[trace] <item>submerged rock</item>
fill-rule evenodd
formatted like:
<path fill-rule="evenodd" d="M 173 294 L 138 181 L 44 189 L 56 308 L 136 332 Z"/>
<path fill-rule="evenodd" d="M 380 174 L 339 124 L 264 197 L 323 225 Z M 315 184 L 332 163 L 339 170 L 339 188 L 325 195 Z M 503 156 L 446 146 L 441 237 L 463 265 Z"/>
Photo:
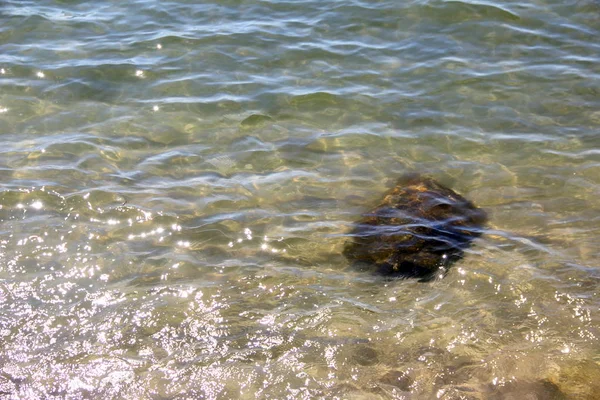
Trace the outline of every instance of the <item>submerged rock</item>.
<path fill-rule="evenodd" d="M 555 384 L 547 380 L 532 381 L 534 382 L 512 381 L 504 385 L 492 387 L 492 394 L 487 397 L 490 400 L 546 400 L 566 400 L 568 399 L 565 394 L 561 392 L 560 388 Z"/>
<path fill-rule="evenodd" d="M 346 244 L 343 254 L 350 260 L 369 264 L 379 273 L 387 276 L 410 277 L 417 277 L 428 280 L 444 274 L 450 265 L 461 258 L 465 250 L 475 238 L 481 234 L 481 228 L 487 219 L 486 213 L 471 202 L 455 192 L 432 179 L 415 175 L 410 175 L 400 179 L 396 187 L 385 195 L 380 205 L 359 220 L 350 234 L 352 240 Z"/>

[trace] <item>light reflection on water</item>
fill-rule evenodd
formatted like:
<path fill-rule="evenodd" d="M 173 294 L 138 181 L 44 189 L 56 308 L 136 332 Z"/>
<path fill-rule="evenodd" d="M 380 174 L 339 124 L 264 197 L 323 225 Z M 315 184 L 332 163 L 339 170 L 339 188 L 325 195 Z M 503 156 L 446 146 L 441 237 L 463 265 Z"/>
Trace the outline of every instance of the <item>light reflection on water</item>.
<path fill-rule="evenodd" d="M 592 1 L 531 3 L 397 2 L 167 2 L 24 2 L 7 0 L 0 7 L 0 134 L 0 399 L 350 398 L 428 398 L 451 399 L 554 398 L 593 399 L 599 388 L 598 325 L 599 141 L 597 26 L 598 4 Z M 352 221 L 375 204 L 397 177 L 408 171 L 426 172 L 463 194 L 490 213 L 490 225 L 446 278 L 434 282 L 390 281 L 353 268 L 340 254 Z"/>
<path fill-rule="evenodd" d="M 446 279 L 430 284 L 407 281 L 386 281 L 364 272 L 349 270 L 338 252 L 344 240 L 344 224 L 325 224 L 319 234 L 319 220 L 339 219 L 344 207 L 330 214 L 305 217 L 302 208 L 340 204 L 312 198 L 296 198 L 293 218 L 257 213 L 239 221 L 230 214 L 182 217 L 136 207 L 120 196 L 96 191 L 64 196 L 53 190 L 32 188 L 4 192 L 2 199 L 2 284 L 3 392 L 17 397 L 82 396 L 174 398 L 180 396 L 215 398 L 268 396 L 271 392 L 294 398 L 363 396 L 394 397 L 409 395 L 460 398 L 475 393 L 501 393 L 558 396 L 559 385 L 587 394 L 584 381 L 596 368 L 588 361 L 599 338 L 585 280 L 558 279 L 560 271 L 550 274 L 543 269 L 546 257 L 564 257 L 559 245 L 547 246 L 541 239 L 490 228 Z M 311 229 L 308 241 L 304 229 Z"/>
<path fill-rule="evenodd" d="M 68 396 L 148 397 L 171 398 L 181 395 L 210 398 L 267 396 L 274 391 L 290 398 L 343 397 L 369 393 L 382 397 L 413 394 L 443 398 L 457 398 L 478 392 L 494 393 L 495 386 L 512 394 L 532 391 L 551 396 L 565 380 L 580 379 L 573 371 L 594 367 L 585 361 L 565 361 L 564 356 L 575 354 L 579 360 L 595 346 L 597 331 L 588 299 L 573 291 L 568 281 L 557 286 L 556 278 L 538 272 L 527 252 L 537 249 L 524 240 L 510 244 L 523 246 L 521 251 L 504 251 L 492 231 L 446 279 L 430 284 L 407 281 L 384 281 L 360 271 L 346 270 L 339 258 L 315 265 L 304 251 L 307 243 L 285 245 L 286 238 L 272 240 L 247 227 L 224 234 L 225 228 L 200 228 L 213 238 L 192 243 L 185 221 L 114 202 L 111 196 L 102 204 L 85 195 L 66 196 L 40 189 L 4 193 L 3 225 L 22 226 L 3 240 L 2 301 L 6 313 L 2 321 L 4 393 L 17 393 L 19 397 Z M 72 213 L 68 204 L 84 204 L 80 213 Z M 503 256 L 515 257 L 508 269 Z M 289 250 L 289 258 L 275 258 Z M 207 269 L 201 262 L 216 266 Z"/>

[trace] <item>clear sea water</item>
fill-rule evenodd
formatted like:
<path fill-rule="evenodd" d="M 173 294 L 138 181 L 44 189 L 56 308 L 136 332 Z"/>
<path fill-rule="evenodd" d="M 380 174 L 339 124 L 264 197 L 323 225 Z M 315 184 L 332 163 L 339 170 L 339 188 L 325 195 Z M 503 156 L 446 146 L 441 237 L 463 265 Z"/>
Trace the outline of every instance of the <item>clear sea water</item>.
<path fill-rule="evenodd" d="M 600 390 L 600 20 L 599 1 L 289 0 L 159 1 L 3 0 L 0 11 L 0 399 L 595 399 Z M 484 232 L 444 279 L 423 283 L 413 280 L 387 280 L 351 266 L 341 253 L 353 221 L 376 204 L 400 175 L 415 172 L 431 176 L 483 207 L 491 218 Z"/>

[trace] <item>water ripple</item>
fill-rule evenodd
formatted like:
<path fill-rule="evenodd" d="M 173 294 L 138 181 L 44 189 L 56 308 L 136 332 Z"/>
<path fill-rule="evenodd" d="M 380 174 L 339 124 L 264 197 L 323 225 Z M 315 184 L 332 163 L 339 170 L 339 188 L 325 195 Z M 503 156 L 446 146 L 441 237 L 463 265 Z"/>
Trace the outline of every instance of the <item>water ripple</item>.
<path fill-rule="evenodd" d="M 412 1 L 219 1 L 51 2 L 5 0 L 0 7 L 0 130 L 3 140 L 0 164 L 0 357 L 0 393 L 8 398 L 208 398 L 266 397 L 283 398 L 560 398 L 594 399 L 600 370 L 593 361 L 598 349 L 598 154 L 598 3 L 592 0 L 576 2 Z M 376 204 L 398 176 L 411 171 L 429 174 L 486 209 L 491 218 L 487 229 L 445 279 L 430 283 L 384 280 L 349 266 L 341 254 L 351 223 Z"/>

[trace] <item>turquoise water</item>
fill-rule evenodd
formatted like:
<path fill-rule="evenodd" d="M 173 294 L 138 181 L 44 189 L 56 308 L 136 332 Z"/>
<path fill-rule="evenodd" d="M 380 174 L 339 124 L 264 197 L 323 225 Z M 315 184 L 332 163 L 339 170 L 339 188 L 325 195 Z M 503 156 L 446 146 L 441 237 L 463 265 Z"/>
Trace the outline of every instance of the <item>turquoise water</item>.
<path fill-rule="evenodd" d="M 3 1 L 0 10 L 0 399 L 309 399 L 498 399 L 545 398 L 593 399 L 600 388 L 599 214 L 600 206 L 600 6 L 596 0 L 511 2 L 479 1 L 207 1 Z M 352 223 L 375 205 L 401 174 L 414 172 L 430 175 L 473 201 L 490 215 L 486 231 L 442 280 L 426 283 L 409 280 L 389 281 L 352 267 L 341 253 Z"/>

